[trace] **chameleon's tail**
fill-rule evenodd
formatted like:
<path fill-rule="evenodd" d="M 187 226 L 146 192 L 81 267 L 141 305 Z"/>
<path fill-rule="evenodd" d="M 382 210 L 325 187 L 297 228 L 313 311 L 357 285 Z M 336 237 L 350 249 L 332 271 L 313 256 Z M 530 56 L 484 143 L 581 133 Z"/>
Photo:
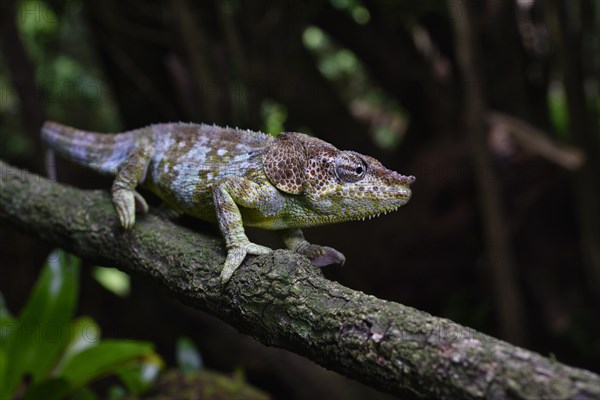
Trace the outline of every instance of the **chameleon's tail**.
<path fill-rule="evenodd" d="M 115 174 L 119 166 L 123 162 L 134 146 L 134 132 L 129 132 L 117 134 L 105 134 L 80 130 L 73 128 L 51 121 L 47 121 L 42 128 L 42 138 L 49 146 L 52 149 L 62 156 L 84 166 L 105 174 Z"/>

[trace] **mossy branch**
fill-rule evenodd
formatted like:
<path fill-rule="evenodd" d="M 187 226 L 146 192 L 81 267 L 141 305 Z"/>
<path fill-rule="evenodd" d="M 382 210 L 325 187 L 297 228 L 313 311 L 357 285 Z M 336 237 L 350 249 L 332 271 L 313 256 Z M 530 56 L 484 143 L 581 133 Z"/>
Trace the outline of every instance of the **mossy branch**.
<path fill-rule="evenodd" d="M 84 191 L 68 187 L 12 167 L 0 161 L 0 217 L 20 228 L 91 261 L 113 266 L 131 274 L 146 277 L 184 303 L 217 316 L 263 343 L 296 352 L 328 368 L 377 388 L 406 398 L 517 399 L 600 399 L 600 376 L 587 371 L 573 368 L 451 322 L 399 304 L 378 299 L 327 280 L 305 258 L 288 251 L 278 250 L 269 255 L 249 258 L 223 289 L 218 281 L 225 253 L 221 239 L 179 226 L 152 213 L 139 218 L 133 230 L 125 232 L 120 228 L 107 191 Z"/>

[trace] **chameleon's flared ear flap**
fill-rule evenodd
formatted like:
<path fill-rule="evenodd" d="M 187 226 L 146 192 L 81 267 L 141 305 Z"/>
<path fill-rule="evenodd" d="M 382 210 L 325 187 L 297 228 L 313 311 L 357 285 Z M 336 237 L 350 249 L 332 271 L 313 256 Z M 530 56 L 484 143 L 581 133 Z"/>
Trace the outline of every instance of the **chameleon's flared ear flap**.
<path fill-rule="evenodd" d="M 305 176 L 306 154 L 304 147 L 297 137 L 295 133 L 285 133 L 278 136 L 265 153 L 263 159 L 264 170 L 270 182 L 281 191 L 291 194 L 299 194 L 303 192 L 304 188 Z"/>

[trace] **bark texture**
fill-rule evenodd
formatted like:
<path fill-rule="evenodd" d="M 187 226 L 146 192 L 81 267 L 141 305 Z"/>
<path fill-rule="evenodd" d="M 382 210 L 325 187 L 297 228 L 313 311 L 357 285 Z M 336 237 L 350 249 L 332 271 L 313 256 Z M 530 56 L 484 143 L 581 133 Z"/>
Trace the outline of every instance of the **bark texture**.
<path fill-rule="evenodd" d="M 328 280 L 304 258 L 288 251 L 280 250 L 264 256 L 249 258 L 223 289 L 219 283 L 219 274 L 225 252 L 221 239 L 179 226 L 152 213 L 139 217 L 135 228 L 125 233 L 120 228 L 107 191 L 84 191 L 60 185 L 0 162 L 0 217 L 29 232 L 91 261 L 113 266 L 135 275 L 144 277 L 188 305 L 215 315 L 265 344 L 291 350 L 340 373 L 368 384 L 375 388 L 407 398 L 498 399 L 596 399 L 600 397 L 600 377 L 590 372 L 570 367 L 451 322 L 399 304 L 382 300 L 350 289 Z"/>

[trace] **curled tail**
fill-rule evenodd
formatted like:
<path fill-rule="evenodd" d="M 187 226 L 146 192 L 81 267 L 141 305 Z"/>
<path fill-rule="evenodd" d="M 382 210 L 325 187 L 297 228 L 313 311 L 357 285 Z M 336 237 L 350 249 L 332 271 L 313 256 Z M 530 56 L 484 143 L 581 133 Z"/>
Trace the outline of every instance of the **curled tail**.
<path fill-rule="evenodd" d="M 48 120 L 43 126 L 41 135 L 43 140 L 48 144 L 50 148 L 62 156 L 79 164 L 101 173 L 114 175 L 121 164 L 132 150 L 135 144 L 135 131 L 117 134 L 106 134 L 79 130 Z"/>

